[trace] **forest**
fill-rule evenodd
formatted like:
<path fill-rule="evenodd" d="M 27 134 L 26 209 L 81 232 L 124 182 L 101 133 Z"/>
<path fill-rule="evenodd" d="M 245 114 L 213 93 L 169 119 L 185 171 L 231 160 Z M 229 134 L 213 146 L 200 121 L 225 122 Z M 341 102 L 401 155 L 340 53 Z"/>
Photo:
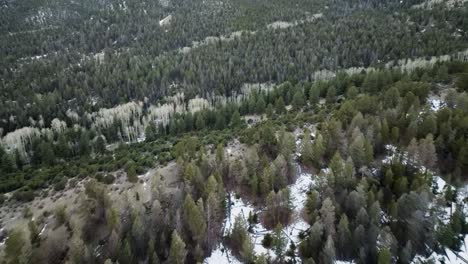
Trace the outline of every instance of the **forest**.
<path fill-rule="evenodd" d="M 5 0 L 0 3 L 0 263 L 152 263 L 462 263 L 468 259 L 468 5 L 462 1 L 434 4 L 430 1 L 325 0 L 297 1 L 272 0 L 138 1 Z"/>

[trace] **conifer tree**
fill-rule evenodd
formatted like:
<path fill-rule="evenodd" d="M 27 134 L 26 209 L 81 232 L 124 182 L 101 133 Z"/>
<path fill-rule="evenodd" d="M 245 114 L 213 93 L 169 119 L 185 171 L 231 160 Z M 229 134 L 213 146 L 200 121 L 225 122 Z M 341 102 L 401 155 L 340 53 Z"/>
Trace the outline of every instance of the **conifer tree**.
<path fill-rule="evenodd" d="M 185 243 L 184 242 L 179 236 L 177 232 L 177 231 L 174 230 L 171 237 L 171 244 L 170 248 L 169 259 L 170 263 L 179 264 L 184 264 L 187 252 Z"/>

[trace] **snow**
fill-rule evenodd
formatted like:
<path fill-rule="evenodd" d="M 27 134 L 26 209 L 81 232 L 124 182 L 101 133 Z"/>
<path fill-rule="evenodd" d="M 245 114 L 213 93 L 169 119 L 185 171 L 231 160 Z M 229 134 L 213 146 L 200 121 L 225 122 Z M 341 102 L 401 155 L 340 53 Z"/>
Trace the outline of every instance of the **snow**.
<path fill-rule="evenodd" d="M 146 136 L 143 134 L 141 135 L 139 135 L 141 136 L 137 138 L 137 142 L 140 143 L 145 141 L 146 140 Z"/>
<path fill-rule="evenodd" d="M 39 236 L 43 236 L 41 235 L 45 232 L 47 225 L 46 223 L 43 228 L 41 230 L 39 234 Z"/>
<path fill-rule="evenodd" d="M 304 204 L 307 199 L 307 193 L 312 185 L 314 184 L 314 180 L 312 179 L 312 175 L 309 173 L 301 173 L 299 177 L 294 184 L 289 187 L 293 206 L 294 210 L 299 212 L 303 210 Z"/>
<path fill-rule="evenodd" d="M 246 221 L 250 213 L 254 213 L 255 209 L 250 204 L 246 203 L 241 199 L 243 198 L 236 198 L 234 194 L 230 192 L 229 196 L 231 201 L 231 205 L 228 210 L 229 213 L 227 218 L 226 219 L 224 229 L 224 235 L 226 235 L 230 232 L 234 225 L 235 218 L 240 215 L 241 215 Z"/>
<path fill-rule="evenodd" d="M 468 259 L 468 236 L 465 236 L 464 240 L 461 247 L 461 251 L 456 253 L 453 251 L 449 249 L 445 249 L 445 254 L 443 253 L 439 254 L 435 252 L 433 252 L 430 256 L 426 257 L 419 255 L 415 256 L 415 257 L 412 262 L 412 264 L 418 264 L 429 263 L 427 262 L 432 261 L 435 263 L 458 264 L 467 263 L 464 261 Z"/>
<path fill-rule="evenodd" d="M 219 245 L 211 254 L 208 258 L 205 259 L 203 263 L 206 264 L 238 264 L 242 263 L 233 256 L 231 251 L 227 248 L 221 245 Z"/>
<path fill-rule="evenodd" d="M 439 99 L 434 98 L 430 98 L 430 100 L 431 110 L 435 111 L 439 111 L 442 107 L 444 103 Z"/>
<path fill-rule="evenodd" d="M 436 213 L 441 223 L 445 225 L 449 223 L 450 217 L 457 209 L 457 204 L 462 205 L 464 213 L 468 213 L 467 207 L 463 200 L 468 197 L 468 185 L 464 185 L 463 187 L 457 189 L 457 203 L 453 203 L 448 206 L 444 206 L 445 204 L 443 196 L 446 189 L 449 188 L 456 189 L 439 176 L 434 176 L 432 186 L 436 194 L 435 199 L 437 202 L 437 199 L 443 201 L 443 206 L 440 205 L 436 207 Z M 466 262 L 468 259 L 468 234 L 464 238 L 462 245 L 459 252 L 455 253 L 451 249 L 445 248 L 443 253 L 433 252 L 430 256 L 426 257 L 419 255 L 415 256 L 412 262 L 414 264 L 422 264 L 431 261 L 438 263 L 457 264 Z M 434 207 L 434 203 L 430 203 L 430 207 Z"/>
<path fill-rule="evenodd" d="M 169 15 L 163 19 L 159 21 L 159 25 L 161 26 L 165 26 L 169 25 L 172 19 L 172 15 Z"/>

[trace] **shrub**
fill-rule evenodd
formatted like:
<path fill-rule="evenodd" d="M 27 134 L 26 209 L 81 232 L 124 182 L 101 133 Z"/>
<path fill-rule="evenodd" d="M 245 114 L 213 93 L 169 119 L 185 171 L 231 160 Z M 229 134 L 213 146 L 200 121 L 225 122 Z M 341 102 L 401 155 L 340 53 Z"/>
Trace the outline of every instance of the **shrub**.
<path fill-rule="evenodd" d="M 67 182 L 67 178 L 63 177 L 65 178 L 63 178 L 54 185 L 54 190 L 56 191 L 60 191 L 65 189 Z"/>
<path fill-rule="evenodd" d="M 109 174 L 107 175 L 105 175 L 102 180 L 103 183 L 107 184 L 111 184 L 115 181 L 115 177 L 113 175 Z"/>
<path fill-rule="evenodd" d="M 262 244 L 265 248 L 269 248 L 271 247 L 273 242 L 273 237 L 272 239 L 271 233 L 270 235 L 269 233 L 265 235 L 263 241 L 262 239 Z"/>
<path fill-rule="evenodd" d="M 2 205 L 6 200 L 6 198 L 4 194 L 0 194 L 0 205 Z"/>
<path fill-rule="evenodd" d="M 23 189 L 25 190 L 19 190 L 14 193 L 13 196 L 14 199 L 20 202 L 28 202 L 34 200 L 35 196 L 35 195 L 33 191 L 28 189 Z"/>

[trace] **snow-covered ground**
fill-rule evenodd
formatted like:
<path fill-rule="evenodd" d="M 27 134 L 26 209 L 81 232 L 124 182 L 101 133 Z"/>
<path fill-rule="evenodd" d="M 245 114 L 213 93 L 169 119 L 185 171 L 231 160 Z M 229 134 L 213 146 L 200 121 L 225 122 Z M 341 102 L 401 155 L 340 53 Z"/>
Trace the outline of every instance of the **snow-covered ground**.
<path fill-rule="evenodd" d="M 459 210 L 456 205 L 463 205 L 462 211 L 468 216 L 468 207 L 464 201 L 468 196 L 468 185 L 464 185 L 463 187 L 457 189 L 457 203 L 452 203 L 449 205 L 445 205 L 444 196 L 445 191 L 449 188 L 456 189 L 439 176 L 432 172 L 433 176 L 433 182 L 432 187 L 435 192 L 435 196 L 433 201 L 430 205 L 431 208 L 438 209 L 434 212 L 443 225 L 449 224 L 451 215 L 457 210 Z M 426 257 L 418 255 L 414 258 L 412 263 L 417 264 L 425 263 L 430 260 L 434 261 L 434 263 L 454 263 L 458 264 L 465 263 L 468 259 L 468 236 L 465 236 L 461 247 L 461 251 L 456 253 L 449 249 L 445 249 L 445 254 L 440 254 L 433 252 L 430 256 Z M 395 146 L 391 145 L 384 146 L 389 153 L 383 160 L 383 163 L 390 163 L 401 155 L 403 165 L 408 162 L 408 156 L 406 152 L 399 152 Z M 440 101 L 430 100 L 434 111 L 437 111 L 441 105 Z M 423 171 L 426 169 L 422 165 L 419 169 Z M 438 108 L 434 110 L 434 106 L 438 106 Z"/>
<path fill-rule="evenodd" d="M 300 233 L 306 231 L 310 227 L 307 222 L 302 219 L 302 213 L 307 197 L 307 193 L 315 183 L 312 174 L 303 172 L 299 164 L 294 162 L 297 178 L 294 183 L 288 186 L 290 192 L 293 211 L 290 224 L 282 229 L 288 240 L 286 250 L 288 250 L 293 242 L 297 246 L 300 241 L 299 237 Z M 227 199 L 230 204 L 227 216 L 224 222 L 224 236 L 228 235 L 233 228 L 235 219 L 240 215 L 247 221 L 249 214 L 259 214 L 263 210 L 254 207 L 250 203 L 246 202 L 241 198 L 236 198 L 235 193 L 229 193 Z M 263 254 L 275 260 L 276 256 L 273 250 L 263 247 L 262 242 L 266 234 L 273 232 L 268 230 L 260 223 L 251 226 L 251 231 L 250 235 L 254 246 L 254 251 L 257 256 Z M 217 247 L 204 262 L 206 264 L 219 264 L 240 263 L 240 261 L 234 257 L 229 249 L 224 247 L 221 242 Z M 300 151 L 301 140 L 296 138 L 296 145 L 297 151 L 295 157 L 296 159 Z M 295 256 L 296 261 L 300 261 L 297 250 Z M 299 133 L 295 133 L 297 137 Z"/>
<path fill-rule="evenodd" d="M 413 264 L 419 264 L 426 263 L 429 261 L 433 261 L 434 263 L 459 264 L 465 263 L 468 259 L 468 235 L 466 235 L 461 246 L 460 251 L 456 253 L 448 248 L 444 249 L 445 254 L 441 253 L 433 252 L 430 256 L 426 257 L 418 255 L 413 259 Z M 455 191 L 455 188 L 447 183 L 446 181 L 439 176 L 433 176 L 433 188 L 436 193 L 435 200 L 442 199 L 444 193 L 447 188 L 451 188 Z M 436 212 L 439 220 L 444 224 L 448 224 L 450 220 L 450 215 L 458 209 L 455 203 L 453 203 L 449 206 L 445 206 L 440 208 L 440 212 Z M 457 189 L 457 204 L 463 205 L 462 209 L 464 212 L 466 216 L 468 212 L 468 206 L 463 202 L 468 196 L 468 184 L 462 187 Z"/>
<path fill-rule="evenodd" d="M 299 237 L 300 233 L 307 230 L 310 226 L 302 219 L 301 215 L 307 196 L 307 192 L 314 183 L 312 175 L 308 173 L 301 173 L 295 182 L 295 183 L 289 186 L 293 210 L 292 222 L 283 230 L 288 240 L 288 246 L 285 248 L 289 249 L 290 244 L 293 243 L 297 246 L 300 240 Z M 236 198 L 234 194 L 230 192 L 231 205 L 224 223 L 224 235 L 228 235 L 234 225 L 235 218 L 240 215 L 247 221 L 249 214 L 260 213 L 262 209 L 256 209 L 250 204 L 246 202 L 241 198 Z M 273 260 L 276 256 L 275 253 L 270 249 L 263 247 L 262 242 L 266 234 L 273 232 L 268 230 L 260 223 L 259 223 L 252 226 L 250 235 L 254 246 L 254 251 L 256 255 L 264 254 L 271 257 Z M 240 262 L 231 254 L 230 250 L 219 244 L 217 248 L 212 252 L 211 256 L 204 261 L 205 264 L 238 263 Z"/>
<path fill-rule="evenodd" d="M 443 106 L 443 102 L 439 99 L 435 99 L 435 98 L 430 100 L 431 109 L 434 111 L 439 111 L 442 106 Z"/>
<path fill-rule="evenodd" d="M 204 264 L 238 264 L 242 263 L 237 258 L 233 256 L 230 250 L 231 249 L 225 248 L 221 243 L 213 252 L 212 250 L 211 256 L 204 260 Z"/>

